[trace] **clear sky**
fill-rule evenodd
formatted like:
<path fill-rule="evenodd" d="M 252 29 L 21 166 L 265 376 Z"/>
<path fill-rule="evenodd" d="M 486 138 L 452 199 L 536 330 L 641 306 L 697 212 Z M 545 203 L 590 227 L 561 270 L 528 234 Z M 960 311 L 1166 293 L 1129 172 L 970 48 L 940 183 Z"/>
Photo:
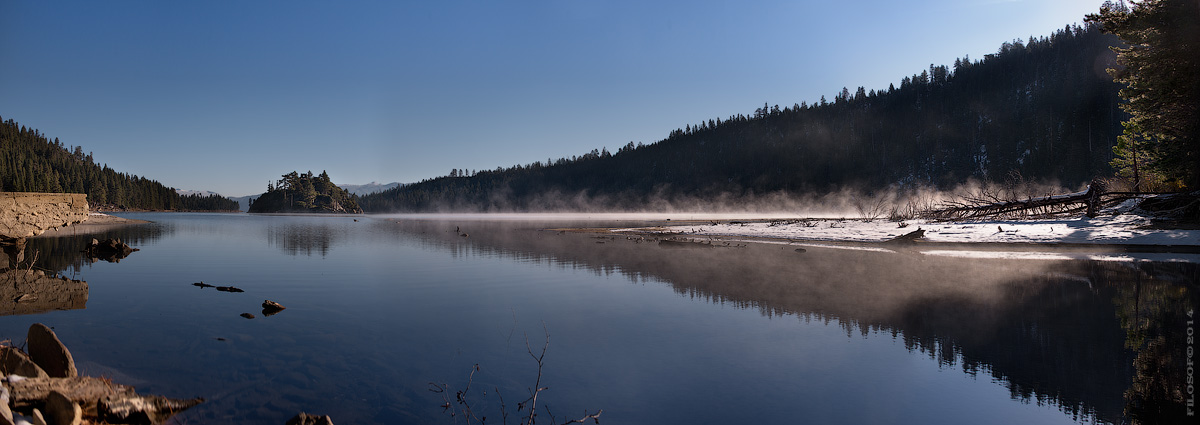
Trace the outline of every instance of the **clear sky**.
<path fill-rule="evenodd" d="M 173 187 L 239 196 L 264 192 L 267 182 L 291 171 L 328 171 L 335 183 L 410 182 L 446 174 L 452 169 L 487 169 L 580 154 L 603 147 L 614 150 L 631 141 L 649 144 L 686 125 L 753 111 L 765 103 L 782 106 L 834 96 L 842 87 L 882 89 L 933 64 L 952 64 L 956 57 L 982 58 L 1006 41 L 1046 35 L 1098 10 L 1102 0 L 971 0 L 613 1 L 557 0 L 535 1 L 24 1 L 0 0 L 0 115 L 94 153 L 95 159 L 117 170 L 154 179 Z"/>

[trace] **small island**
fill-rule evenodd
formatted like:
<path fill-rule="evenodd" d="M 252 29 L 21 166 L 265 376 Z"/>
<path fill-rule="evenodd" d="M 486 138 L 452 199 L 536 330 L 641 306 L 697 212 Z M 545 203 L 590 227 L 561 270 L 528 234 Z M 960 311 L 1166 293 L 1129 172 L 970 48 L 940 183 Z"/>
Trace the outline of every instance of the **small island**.
<path fill-rule="evenodd" d="M 364 213 L 355 200 L 358 198 L 332 183 L 327 173 L 323 171 L 320 175 L 316 176 L 310 171 L 304 174 L 293 172 L 281 176 L 281 180 L 268 184 L 267 192 L 251 202 L 248 213 L 334 213 L 357 214 Z"/>

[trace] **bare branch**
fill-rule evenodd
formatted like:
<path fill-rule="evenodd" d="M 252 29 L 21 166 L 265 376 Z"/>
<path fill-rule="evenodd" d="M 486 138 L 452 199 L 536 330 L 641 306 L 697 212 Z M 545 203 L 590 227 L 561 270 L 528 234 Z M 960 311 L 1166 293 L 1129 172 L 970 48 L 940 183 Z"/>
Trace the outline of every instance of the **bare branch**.
<path fill-rule="evenodd" d="M 602 413 L 602 409 L 593 414 L 588 414 L 586 410 L 584 412 L 584 416 L 578 419 L 572 419 L 560 425 L 566 425 L 574 423 L 585 423 L 588 419 L 592 420 L 596 424 L 600 423 L 598 419 Z"/>

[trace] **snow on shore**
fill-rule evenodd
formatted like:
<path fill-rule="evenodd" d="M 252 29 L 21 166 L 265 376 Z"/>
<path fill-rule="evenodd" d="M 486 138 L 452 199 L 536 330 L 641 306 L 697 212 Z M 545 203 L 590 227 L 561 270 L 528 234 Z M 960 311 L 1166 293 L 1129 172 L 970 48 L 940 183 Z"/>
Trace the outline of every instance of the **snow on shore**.
<path fill-rule="evenodd" d="M 899 223 L 881 219 L 868 222 L 860 219 L 799 219 L 764 221 L 696 222 L 658 227 L 621 230 L 681 235 L 694 238 L 712 237 L 766 239 L 798 246 L 892 251 L 887 245 L 857 247 L 837 246 L 828 242 L 853 242 L 874 243 L 883 242 L 919 229 L 924 231 L 924 242 L 943 243 L 920 250 L 924 254 L 979 258 L 1066 259 L 1181 261 L 1200 263 L 1200 230 L 1154 228 L 1149 217 L 1132 214 L 1121 214 L 1108 216 L 1016 221 L 932 222 L 920 220 L 911 220 Z M 1149 250 L 1166 252 L 1129 253 L 1145 249 L 1126 250 L 1129 245 L 1155 245 L 1161 248 Z M 947 249 L 955 243 L 965 243 L 960 249 Z M 1081 252 L 1079 245 L 1094 246 Z M 993 244 L 981 249 L 978 243 Z M 1060 248 L 1067 246 L 1075 249 L 1069 251 Z"/>
<path fill-rule="evenodd" d="M 1150 220 L 1144 217 L 1127 214 L 1109 217 L 1015 221 L 931 222 L 912 220 L 904 222 L 904 228 L 898 223 L 885 220 L 866 221 L 853 219 L 780 220 L 768 222 L 731 222 L 715 224 L 698 223 L 665 227 L 664 232 L 700 235 L 747 237 L 817 241 L 882 242 L 919 229 L 926 231 L 924 240 L 931 242 L 964 243 L 1062 243 L 1085 244 L 1164 245 L 1200 245 L 1200 230 L 1157 229 L 1149 228 Z"/>

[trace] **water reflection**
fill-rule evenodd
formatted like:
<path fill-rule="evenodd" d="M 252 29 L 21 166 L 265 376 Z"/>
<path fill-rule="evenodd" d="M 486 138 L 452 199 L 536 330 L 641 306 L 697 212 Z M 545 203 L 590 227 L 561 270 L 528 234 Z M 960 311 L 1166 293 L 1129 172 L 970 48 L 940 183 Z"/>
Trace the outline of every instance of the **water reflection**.
<path fill-rule="evenodd" d="M 458 256 L 498 256 L 526 262 L 547 263 L 604 274 L 621 273 L 634 282 L 650 279 L 668 283 L 679 295 L 757 311 L 768 317 L 787 316 L 839 324 L 849 337 L 884 332 L 902 340 L 907 348 L 971 375 L 988 374 L 1007 388 L 1012 398 L 1031 403 L 1054 405 L 1078 421 L 1180 423 L 1185 417 L 1186 337 L 1183 330 L 1198 299 L 1199 266 L 1188 263 L 1133 263 L 1089 261 L 967 260 L 922 255 L 915 252 L 877 252 L 813 248 L 801 253 L 788 246 L 756 245 L 699 250 L 669 250 L 635 237 L 548 231 L 532 232 L 531 228 L 569 224 L 460 223 L 406 220 L 378 226 L 378 231 L 401 233 Z M 460 237 L 459 227 L 471 237 Z"/>
<path fill-rule="evenodd" d="M 290 255 L 300 255 L 311 256 L 315 253 L 323 257 L 327 255 L 341 232 L 326 222 L 307 222 L 305 223 L 295 223 L 273 224 L 268 228 L 268 243 Z"/>
<path fill-rule="evenodd" d="M 101 261 L 115 262 L 127 256 L 128 252 L 108 252 L 93 246 L 91 236 L 106 238 L 123 238 L 135 244 L 160 238 L 166 232 L 163 226 L 153 225 L 132 225 L 134 226 L 91 228 L 95 233 L 58 230 L 38 237 L 5 241 L 2 245 L 4 254 L 0 259 L 0 316 L 44 313 L 48 311 L 86 309 L 89 293 L 88 283 L 59 275 L 67 271 L 78 272 L 83 265 Z"/>
<path fill-rule="evenodd" d="M 34 267 L 49 273 L 78 273 L 82 267 L 100 261 L 113 262 L 119 258 L 113 256 L 89 255 L 89 247 L 93 239 L 100 241 L 111 239 L 119 240 L 135 248 L 141 245 L 156 241 L 175 232 L 171 224 L 148 223 L 114 227 L 110 226 L 100 228 L 95 232 L 88 232 L 89 227 L 79 226 L 81 231 L 73 231 L 70 226 L 57 232 L 48 232 L 40 236 L 28 239 L 24 248 L 25 255 L 30 261 L 36 256 Z"/>
<path fill-rule="evenodd" d="M 84 281 L 69 279 L 64 277 L 48 276 L 40 270 L 22 269 L 2 269 L 0 273 L 0 316 L 34 314 L 57 310 L 86 309 L 89 291 L 88 284 Z"/>

